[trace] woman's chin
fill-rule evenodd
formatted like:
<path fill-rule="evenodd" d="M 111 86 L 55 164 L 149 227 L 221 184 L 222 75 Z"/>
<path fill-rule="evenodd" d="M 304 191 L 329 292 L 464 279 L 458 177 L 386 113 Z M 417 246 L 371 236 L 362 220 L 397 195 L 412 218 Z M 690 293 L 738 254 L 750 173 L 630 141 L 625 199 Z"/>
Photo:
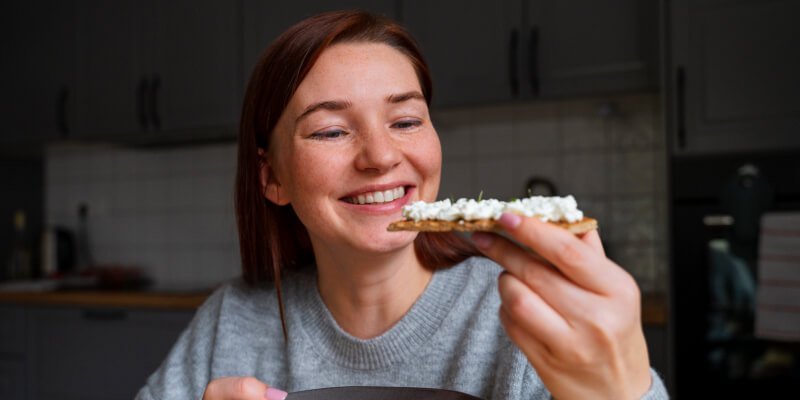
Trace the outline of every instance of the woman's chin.
<path fill-rule="evenodd" d="M 403 232 L 381 232 L 373 235 L 369 235 L 362 240 L 355 242 L 361 251 L 379 254 L 385 254 L 405 249 L 412 245 L 418 233 L 414 232 L 405 231 Z"/>

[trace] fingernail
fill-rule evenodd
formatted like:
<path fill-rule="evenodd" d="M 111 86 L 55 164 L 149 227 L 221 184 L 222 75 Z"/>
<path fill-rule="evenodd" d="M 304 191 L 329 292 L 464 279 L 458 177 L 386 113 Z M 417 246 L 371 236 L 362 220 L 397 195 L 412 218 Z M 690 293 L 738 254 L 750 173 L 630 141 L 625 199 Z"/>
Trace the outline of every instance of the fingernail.
<path fill-rule="evenodd" d="M 472 239 L 476 246 L 482 249 L 486 249 L 486 248 L 490 247 L 494 240 L 493 236 L 489 234 L 478 232 L 472 234 Z"/>
<path fill-rule="evenodd" d="M 266 390 L 265 396 L 267 400 L 283 400 L 287 397 L 288 393 L 284 391 L 274 388 L 271 387 Z"/>
<path fill-rule="evenodd" d="M 506 212 L 501 215 L 498 221 L 504 228 L 510 228 L 512 229 L 517 227 L 522 223 L 522 218 L 520 215 L 513 213 Z"/>

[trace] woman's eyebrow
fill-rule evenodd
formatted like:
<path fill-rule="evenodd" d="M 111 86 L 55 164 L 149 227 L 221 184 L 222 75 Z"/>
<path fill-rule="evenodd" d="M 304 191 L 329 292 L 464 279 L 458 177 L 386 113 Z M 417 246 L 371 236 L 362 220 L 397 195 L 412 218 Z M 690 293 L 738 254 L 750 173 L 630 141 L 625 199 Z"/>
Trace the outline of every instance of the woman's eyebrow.
<path fill-rule="evenodd" d="M 352 105 L 352 103 L 348 101 L 344 100 L 327 100 L 309 105 L 296 119 L 296 123 L 307 116 L 312 113 L 320 110 L 337 111 L 346 109 Z"/>
<path fill-rule="evenodd" d="M 399 94 L 394 94 L 390 95 L 385 99 L 389 103 L 400 103 L 408 100 L 415 99 L 425 101 L 424 96 L 418 91 L 411 91 Z"/>

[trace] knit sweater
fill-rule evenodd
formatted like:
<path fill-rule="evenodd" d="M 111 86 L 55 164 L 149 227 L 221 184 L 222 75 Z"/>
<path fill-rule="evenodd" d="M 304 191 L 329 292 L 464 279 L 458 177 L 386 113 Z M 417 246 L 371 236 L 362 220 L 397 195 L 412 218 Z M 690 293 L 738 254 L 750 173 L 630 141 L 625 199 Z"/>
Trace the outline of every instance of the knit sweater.
<path fill-rule="evenodd" d="M 353 337 L 340 328 L 322 300 L 317 289 L 315 268 L 307 268 L 284 277 L 283 283 L 288 339 L 284 341 L 276 296 L 273 289 L 264 287 L 252 288 L 239 279 L 217 289 L 200 308 L 163 363 L 149 378 L 136 399 L 200 399 L 209 380 L 227 376 L 253 376 L 270 385 L 290 392 L 318 388 L 344 386 L 396 386 L 441 388 L 463 392 L 485 399 L 550 399 L 550 394 L 523 354 L 508 338 L 501 325 L 497 314 L 500 301 L 497 289 L 497 276 L 502 271 L 498 265 L 484 258 L 471 258 L 451 268 L 436 272 L 422 294 L 402 319 L 380 336 L 366 340 Z M 645 399 L 666 399 L 666 391 L 658 375 L 651 371 L 653 383 Z"/>

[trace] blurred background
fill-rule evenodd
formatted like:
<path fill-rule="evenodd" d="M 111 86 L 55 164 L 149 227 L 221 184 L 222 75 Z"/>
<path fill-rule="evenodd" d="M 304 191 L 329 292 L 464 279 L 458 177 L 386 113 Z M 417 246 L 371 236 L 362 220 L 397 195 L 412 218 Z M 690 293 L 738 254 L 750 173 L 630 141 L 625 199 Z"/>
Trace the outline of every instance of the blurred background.
<path fill-rule="evenodd" d="M 419 41 L 434 76 L 433 120 L 442 141 L 444 163 L 440 198 L 477 197 L 505 199 L 528 195 L 576 195 L 581 209 L 598 220 L 608 255 L 632 274 L 642 290 L 642 317 L 653 366 L 664 376 L 674 397 L 746 397 L 785 393 L 800 376 L 800 172 L 800 60 L 795 39 L 800 36 L 800 0 L 514 0 L 492 1 L 347 0 L 115 1 L 65 0 L 6 3 L 0 24 L 3 51 L 0 148 L 0 179 L 4 182 L 0 204 L 0 399 L 74 398 L 87 399 L 131 398 L 159 363 L 199 305 L 216 285 L 239 275 L 238 243 L 232 205 L 238 119 L 245 85 L 258 56 L 279 33 L 302 18 L 326 10 L 358 7 L 400 20 Z"/>

